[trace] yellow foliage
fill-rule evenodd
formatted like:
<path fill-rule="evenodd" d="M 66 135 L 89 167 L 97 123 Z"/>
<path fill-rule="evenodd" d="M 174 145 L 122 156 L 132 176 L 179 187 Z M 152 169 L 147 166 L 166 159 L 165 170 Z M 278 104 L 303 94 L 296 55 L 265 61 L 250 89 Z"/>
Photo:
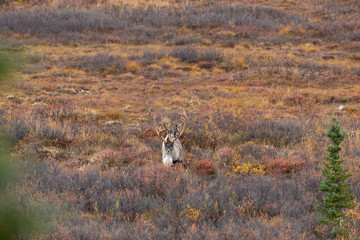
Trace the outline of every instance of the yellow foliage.
<path fill-rule="evenodd" d="M 170 56 L 168 59 L 171 61 L 175 62 L 179 62 L 181 60 L 179 58 L 175 58 Z"/>
<path fill-rule="evenodd" d="M 148 212 L 147 210 L 144 214 L 145 219 L 149 221 L 153 220 L 152 219 L 152 212 L 150 209 Z"/>
<path fill-rule="evenodd" d="M 235 35 L 235 32 L 228 30 L 229 31 L 224 31 L 224 34 L 227 35 Z"/>
<path fill-rule="evenodd" d="M 314 47 L 309 49 L 305 52 L 311 53 L 309 52 L 317 52 L 318 50 L 318 49 Z"/>
<path fill-rule="evenodd" d="M 354 92 L 360 92 L 360 86 L 355 86 L 354 88 Z"/>
<path fill-rule="evenodd" d="M 285 108 L 284 103 L 279 101 L 280 102 L 278 102 L 274 105 L 279 109 L 285 109 L 286 107 Z"/>
<path fill-rule="evenodd" d="M 300 27 L 301 28 L 296 28 L 289 26 L 288 26 L 284 27 L 284 28 L 280 30 L 280 34 L 283 35 L 289 36 L 298 35 L 304 35 L 306 32 L 306 30 Z"/>
<path fill-rule="evenodd" d="M 245 59 L 243 58 L 233 58 L 231 59 L 229 64 L 232 69 L 238 69 L 242 70 L 243 69 L 247 69 L 248 67 L 249 66 L 245 63 Z"/>
<path fill-rule="evenodd" d="M 250 173 L 252 165 L 250 164 L 252 163 L 247 162 L 245 163 L 244 163 L 235 167 L 234 168 L 233 170 L 236 174 L 237 172 L 241 173 L 246 173 L 246 174 Z"/>
<path fill-rule="evenodd" d="M 186 217 L 190 219 L 191 220 L 197 221 L 199 219 L 201 211 L 196 209 L 189 206 L 189 204 L 187 204 L 187 208 L 188 214 L 187 212 Z"/>
<path fill-rule="evenodd" d="M 207 39 L 206 39 L 202 41 L 202 44 L 206 46 L 208 46 L 212 44 L 212 41 Z"/>
<path fill-rule="evenodd" d="M 242 87 L 238 87 L 234 89 L 233 88 L 233 92 L 237 92 L 235 93 L 239 92 L 244 91 L 244 88 Z"/>
<path fill-rule="evenodd" d="M 109 117 L 111 119 L 124 119 L 125 117 L 125 116 L 124 112 L 116 109 L 112 109 L 106 112 L 107 117 Z"/>
<path fill-rule="evenodd" d="M 186 103 L 187 101 L 187 99 L 186 98 L 182 98 L 178 97 L 180 98 L 175 98 L 172 102 L 172 104 L 182 105 Z"/>
<path fill-rule="evenodd" d="M 157 62 L 162 63 L 168 64 L 170 60 L 169 59 L 169 58 L 164 57 L 158 60 L 157 61 Z M 170 57 L 175 60 L 177 59 L 175 58 L 174 58 Z"/>
<path fill-rule="evenodd" d="M 214 68 L 212 71 L 213 73 L 218 74 L 225 72 L 224 71 L 218 68 Z"/>
<path fill-rule="evenodd" d="M 96 215 L 98 212 L 97 202 L 95 202 L 94 208 L 95 210 Z"/>
<path fill-rule="evenodd" d="M 157 69 L 161 69 L 161 66 L 160 66 L 156 64 L 152 64 L 148 66 L 150 67 L 149 68 Z"/>
<path fill-rule="evenodd" d="M 259 62 L 265 63 L 269 63 L 273 62 L 274 58 L 274 57 L 271 53 L 267 53 L 269 54 L 262 55 L 255 57 L 255 60 Z"/>
<path fill-rule="evenodd" d="M 197 65 L 193 65 L 189 67 L 192 69 L 190 70 L 195 71 L 199 71 L 200 69 Z"/>
<path fill-rule="evenodd" d="M 355 201 L 356 205 L 357 206 L 351 209 L 347 212 L 346 216 L 351 218 L 352 219 L 360 221 L 360 214 L 359 210 L 360 204 Z"/>
<path fill-rule="evenodd" d="M 126 66 L 126 67 L 130 72 L 134 73 L 138 72 L 138 71 L 140 68 L 139 64 L 137 62 L 133 61 L 129 62 Z"/>
<path fill-rule="evenodd" d="M 300 27 L 299 31 L 301 34 L 305 34 L 306 32 L 306 30 L 301 27 Z"/>
<path fill-rule="evenodd" d="M 251 170 L 252 173 L 260 175 L 264 175 L 265 173 L 264 169 L 265 167 L 265 166 L 261 164 L 257 166 L 253 166 L 253 168 Z"/>
<path fill-rule="evenodd" d="M 179 65 L 175 64 L 181 61 L 179 58 L 175 58 L 170 56 L 171 57 L 164 57 L 160 59 L 157 60 L 157 63 L 165 64 L 169 66 L 170 67 L 175 67 Z"/>
<path fill-rule="evenodd" d="M 233 172 L 236 173 L 248 174 L 253 173 L 259 175 L 264 175 L 265 173 L 264 169 L 265 167 L 265 166 L 261 164 L 257 165 L 252 164 L 248 162 L 247 162 L 240 165 L 238 165 L 233 168 Z"/>
<path fill-rule="evenodd" d="M 237 45 L 233 48 L 235 48 L 235 50 L 240 51 L 244 51 L 245 49 L 243 46 Z"/>
<path fill-rule="evenodd" d="M 280 34 L 283 35 L 288 35 L 291 29 L 290 26 L 286 26 L 286 27 L 280 30 Z"/>

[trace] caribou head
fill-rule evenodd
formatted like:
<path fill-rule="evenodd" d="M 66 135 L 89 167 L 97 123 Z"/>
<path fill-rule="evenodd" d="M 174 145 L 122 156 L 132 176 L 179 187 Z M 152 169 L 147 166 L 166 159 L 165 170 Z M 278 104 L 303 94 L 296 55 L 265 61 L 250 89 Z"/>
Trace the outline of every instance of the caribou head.
<path fill-rule="evenodd" d="M 182 162 L 183 158 L 183 148 L 178 138 L 182 135 L 185 129 L 186 122 L 187 118 L 186 113 L 183 108 L 183 113 L 177 113 L 181 119 L 181 123 L 175 123 L 175 127 L 171 128 L 172 124 L 170 118 L 162 118 L 162 126 L 158 127 L 157 120 L 156 122 L 157 114 L 154 115 L 154 120 L 156 133 L 161 137 L 163 141 L 162 146 L 162 160 L 165 165 L 170 165 L 174 164 L 178 162 Z M 166 136 L 163 138 L 164 132 L 166 132 Z"/>

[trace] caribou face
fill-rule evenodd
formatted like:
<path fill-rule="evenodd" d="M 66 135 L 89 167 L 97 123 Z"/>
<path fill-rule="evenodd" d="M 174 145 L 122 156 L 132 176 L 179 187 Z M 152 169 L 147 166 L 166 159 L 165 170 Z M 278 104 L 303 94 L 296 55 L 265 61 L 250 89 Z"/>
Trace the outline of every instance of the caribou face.
<path fill-rule="evenodd" d="M 166 153 L 170 154 L 173 150 L 174 148 L 174 143 L 170 141 L 169 137 L 166 142 L 164 142 L 165 149 Z"/>

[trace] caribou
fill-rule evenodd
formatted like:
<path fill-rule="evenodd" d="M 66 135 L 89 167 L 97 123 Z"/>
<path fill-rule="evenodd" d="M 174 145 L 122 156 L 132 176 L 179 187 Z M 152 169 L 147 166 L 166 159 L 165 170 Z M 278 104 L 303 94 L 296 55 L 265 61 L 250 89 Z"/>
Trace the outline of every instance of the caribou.
<path fill-rule="evenodd" d="M 171 124 L 170 119 L 166 118 L 162 119 L 162 126 L 158 128 L 156 120 L 157 114 L 154 115 L 155 130 L 158 136 L 160 136 L 163 141 L 162 144 L 162 160 L 164 165 L 172 165 L 183 161 L 183 148 L 179 138 L 184 132 L 187 118 L 186 113 L 183 108 L 183 113 L 177 113 L 181 119 L 181 123 L 175 123 L 175 128 L 170 128 Z M 162 134 L 166 130 L 166 135 L 164 138 Z"/>

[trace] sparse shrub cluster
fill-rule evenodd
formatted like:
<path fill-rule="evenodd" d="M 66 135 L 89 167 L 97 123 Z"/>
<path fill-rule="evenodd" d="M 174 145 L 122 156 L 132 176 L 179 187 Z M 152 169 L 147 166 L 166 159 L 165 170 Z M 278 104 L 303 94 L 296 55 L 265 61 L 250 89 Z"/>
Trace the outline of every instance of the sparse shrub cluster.
<path fill-rule="evenodd" d="M 211 121 L 207 118 L 202 118 L 201 121 L 199 119 L 189 122 L 187 127 L 188 131 L 184 140 L 185 146 L 199 146 L 203 148 L 220 146 L 225 143 L 230 143 L 234 145 L 243 144 L 248 144 L 239 148 L 240 149 L 246 147 L 245 149 L 248 150 L 255 147 L 251 143 L 266 145 L 271 145 L 277 147 L 282 147 L 290 145 L 299 144 L 305 135 L 306 123 L 296 120 L 287 118 L 276 120 L 271 119 L 249 120 L 251 121 L 236 116 L 230 112 L 223 112 L 219 111 L 214 114 Z M 265 154 L 273 157 L 276 156 L 276 151 L 270 147 L 266 147 L 266 149 L 261 149 L 257 148 L 250 150 L 250 155 L 258 159 Z"/>
<path fill-rule="evenodd" d="M 167 56 L 167 54 L 163 51 L 155 51 L 147 49 L 146 48 L 143 52 L 142 59 L 142 64 L 145 65 L 149 65 L 153 63 L 157 60 L 158 60 Z"/>
<path fill-rule="evenodd" d="M 239 143 L 252 141 L 260 143 L 264 143 L 270 145 L 278 147 L 285 146 L 293 144 L 298 144 L 305 135 L 305 131 L 306 127 L 305 123 L 291 119 L 285 118 L 280 120 L 265 119 L 259 120 L 252 124 L 244 125 L 241 126 L 235 138 L 235 142 Z"/>
<path fill-rule="evenodd" d="M 265 166 L 261 164 L 257 165 L 256 164 L 252 164 L 249 162 L 244 162 L 246 163 L 239 164 L 234 167 L 233 170 L 234 173 L 249 174 L 258 174 L 262 175 L 266 173 L 264 169 L 265 167 Z"/>
<path fill-rule="evenodd" d="M 117 20 L 99 11 L 93 10 L 43 8 L 36 8 L 34 9 L 29 9 L 17 11 L 12 11 L 8 12 L 2 11 L 0 19 L 0 28 L 3 33 L 11 34 L 12 32 L 20 34 L 30 34 L 28 35 L 41 38 L 54 37 L 57 39 L 64 39 L 67 37 L 74 38 L 70 34 L 83 33 L 87 31 L 103 32 L 113 30 L 117 27 Z"/>
<path fill-rule="evenodd" d="M 120 11 L 115 7 L 106 11 L 73 7 L 69 3 L 67 7 L 52 8 L 48 7 L 44 8 L 24 9 L 16 11 L 3 11 L 0 15 L 0 28 L 3 33 L 10 34 L 14 33 L 21 34 L 28 34 L 31 36 L 45 39 L 49 37 L 61 42 L 69 42 L 78 41 L 82 39 L 95 39 L 103 41 L 112 41 L 130 43 L 147 43 L 154 40 L 168 41 L 173 40 L 176 45 L 194 43 L 198 41 L 196 37 L 180 38 L 175 35 L 169 36 L 165 28 L 187 26 L 188 28 L 197 29 L 215 26 L 243 26 L 243 25 L 267 29 L 278 29 L 288 24 L 297 24 L 304 23 L 307 21 L 296 15 L 287 13 L 278 9 L 261 7 L 243 6 L 238 5 L 234 6 L 218 4 L 213 4 L 198 6 L 189 5 L 184 8 L 168 8 L 162 9 L 150 7 L 134 8 L 125 7 Z M 111 33 L 112 37 L 106 37 L 99 35 L 105 33 Z M 127 34 L 123 35 L 125 29 Z"/>
<path fill-rule="evenodd" d="M 168 55 L 174 58 L 176 58 L 186 62 L 193 63 L 204 61 L 206 61 L 213 62 L 211 61 L 219 62 L 223 62 L 224 60 L 224 55 L 221 53 L 216 51 L 210 50 L 198 50 L 197 48 L 191 47 L 185 47 L 181 48 L 176 48 Z"/>
<path fill-rule="evenodd" d="M 296 220 L 296 227 L 290 226 L 283 236 L 291 237 L 301 235 L 314 238 L 314 230 L 308 227 L 318 224 L 317 216 L 314 212 L 314 202 L 317 197 L 317 186 L 313 186 L 314 182 L 318 182 L 318 177 L 295 174 L 290 178 L 283 178 L 277 179 L 273 177 L 256 175 L 245 178 L 241 176 L 232 177 L 221 175 L 210 181 L 203 181 L 179 168 L 170 169 L 159 165 L 130 168 L 120 168 L 116 171 L 112 170 L 102 171 L 98 168 L 88 168 L 81 172 L 74 170 L 63 170 L 57 163 L 40 163 L 36 165 L 37 175 L 33 179 L 35 185 L 32 191 L 38 191 L 49 196 L 55 193 L 59 196 L 66 196 L 68 204 L 65 211 L 71 213 L 71 221 L 65 223 L 65 229 L 73 229 L 71 225 L 76 224 L 79 228 L 84 227 L 89 230 L 84 236 L 93 236 L 93 231 L 100 231 L 104 234 L 105 229 L 112 229 L 112 238 L 149 236 L 173 238 L 183 236 L 191 233 L 196 236 L 208 238 L 220 238 L 229 234 L 233 236 L 241 236 L 246 239 L 255 237 L 255 233 L 265 238 L 274 239 L 273 233 L 280 233 L 281 228 L 287 226 L 290 221 Z M 80 217 L 82 213 L 92 214 L 97 219 L 103 219 L 102 228 L 89 226 L 98 225 L 97 221 L 83 222 Z M 77 236 L 79 229 L 71 233 L 64 231 L 60 227 L 52 233 L 55 237 L 71 236 Z M 280 220 L 274 225 L 266 224 L 266 217 L 274 217 Z M 170 223 L 179 227 L 169 229 Z M 151 226 L 148 230 L 143 228 L 144 224 Z"/>
<path fill-rule="evenodd" d="M 258 41 L 264 41 L 264 36 L 261 32 L 267 33 L 273 30 L 279 32 L 278 36 L 273 36 L 271 41 L 265 34 L 267 41 L 277 42 L 292 41 L 301 41 L 307 38 L 319 38 L 327 40 L 344 40 L 357 41 L 359 37 L 359 25 L 354 13 L 349 22 L 339 16 L 339 21 L 330 21 L 326 19 L 320 22 L 310 23 L 307 18 L 275 8 L 266 7 L 223 4 L 204 4 L 200 5 L 190 4 L 184 7 L 164 8 L 147 7 L 145 6 L 134 8 L 124 6 L 119 9 L 118 3 L 110 7 L 107 3 L 105 8 L 85 7 L 89 5 L 95 6 L 94 2 L 75 4 L 70 1 L 54 7 L 47 7 L 21 8 L 16 11 L 9 11 L 1 10 L 0 19 L 0 26 L 1 32 L 10 35 L 14 33 L 59 42 L 68 43 L 91 41 L 139 44 L 145 44 L 156 41 L 171 42 L 176 45 L 185 45 L 201 42 L 195 33 L 181 38 L 175 33 L 170 35 L 168 29 L 185 26 L 193 31 L 199 31 L 203 29 L 216 27 L 229 28 L 242 28 L 239 32 L 232 34 L 213 35 L 215 41 L 222 42 L 224 46 L 234 47 L 234 43 L 245 38 L 252 38 Z"/>
<path fill-rule="evenodd" d="M 198 175 L 203 176 L 207 176 L 214 177 L 216 174 L 216 169 L 215 162 L 208 158 L 201 160 L 196 162 L 195 171 Z"/>
<path fill-rule="evenodd" d="M 72 57 L 66 59 L 65 63 L 67 67 L 71 68 L 75 68 L 82 69 L 88 71 L 105 71 L 105 70 L 117 72 L 126 70 L 126 65 L 124 60 L 119 56 L 108 55 L 102 54 L 97 54 L 93 56 L 92 56 Z"/>
<path fill-rule="evenodd" d="M 187 36 L 183 37 L 185 36 L 175 36 L 173 40 L 172 39 L 173 44 L 178 46 L 183 45 L 189 45 L 193 44 L 198 43 L 202 40 L 201 39 L 200 37 Z"/>
<path fill-rule="evenodd" d="M 305 161 L 289 158 L 281 158 L 277 159 L 271 160 L 270 164 L 269 162 L 266 171 L 270 173 L 275 173 L 273 174 L 281 173 L 287 175 L 289 175 L 294 172 L 298 172 L 299 171 L 306 166 L 306 162 Z"/>
<path fill-rule="evenodd" d="M 144 25 L 156 27 L 169 26 L 183 26 L 183 25 L 194 28 L 197 28 L 209 26 L 228 26 L 231 22 L 238 26 L 243 25 L 274 29 L 285 24 L 295 23 L 300 23 L 306 21 L 296 15 L 288 14 L 280 10 L 272 8 L 245 6 L 236 5 L 236 6 L 216 4 L 211 5 L 206 5 L 199 7 L 190 5 L 182 9 L 166 9 L 164 10 L 151 8 L 145 9 L 130 9 L 122 14 L 121 19 L 126 20 L 130 23 L 144 24 Z"/>

